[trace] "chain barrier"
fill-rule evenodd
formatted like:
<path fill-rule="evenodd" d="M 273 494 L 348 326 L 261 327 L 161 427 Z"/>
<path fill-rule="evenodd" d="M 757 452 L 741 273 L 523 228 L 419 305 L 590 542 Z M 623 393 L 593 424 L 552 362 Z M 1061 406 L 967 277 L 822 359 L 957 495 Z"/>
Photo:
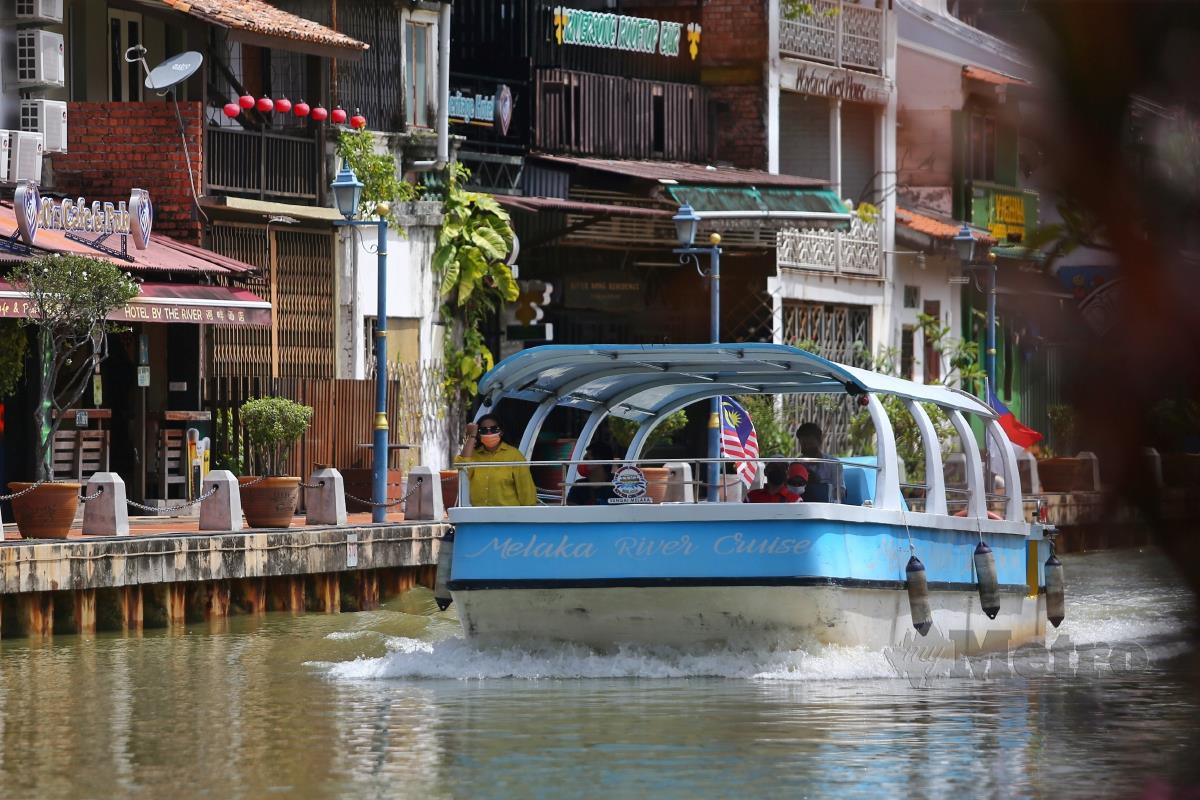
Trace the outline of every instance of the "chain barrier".
<path fill-rule="evenodd" d="M 417 490 L 423 482 L 423 478 L 418 477 L 414 486 L 402 497 L 396 500 L 388 502 L 378 502 L 365 500 L 345 492 L 345 497 L 372 508 L 390 508 L 401 504 L 411 497 Z"/>
<path fill-rule="evenodd" d="M 17 499 L 34 491 L 48 482 L 44 480 L 40 480 L 23 490 L 7 495 L 0 495 L 0 502 L 5 501 L 9 501 Z"/>
<path fill-rule="evenodd" d="M 173 506 L 151 506 L 127 499 L 126 502 L 131 507 L 151 513 L 158 513 L 182 511 L 206 500 L 214 495 L 220 487 L 220 484 L 214 484 L 209 490 L 191 501 Z"/>
<path fill-rule="evenodd" d="M 319 489 L 325 487 L 325 482 L 326 481 L 322 480 L 315 484 L 309 484 L 302 481 L 299 484 L 300 487 L 304 489 Z"/>
<path fill-rule="evenodd" d="M 85 503 L 91 500 L 97 499 L 99 497 L 104 493 L 104 486 L 99 486 L 94 494 L 90 495 L 84 495 L 80 497 L 80 502 Z"/>
<path fill-rule="evenodd" d="M 239 489 L 247 488 L 256 485 L 273 476 L 267 475 L 263 475 L 248 482 L 239 484 Z"/>

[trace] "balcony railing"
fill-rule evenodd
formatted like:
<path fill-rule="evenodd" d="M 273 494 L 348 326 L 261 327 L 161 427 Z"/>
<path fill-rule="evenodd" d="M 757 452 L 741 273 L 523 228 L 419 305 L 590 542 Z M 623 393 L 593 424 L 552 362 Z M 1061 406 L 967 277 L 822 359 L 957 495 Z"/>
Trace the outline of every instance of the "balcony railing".
<path fill-rule="evenodd" d="M 289 133 L 209 127 L 207 131 L 205 157 L 208 190 L 251 197 L 256 199 L 312 203 L 319 202 L 322 186 L 326 185 L 324 161 L 317 138 L 307 133 Z"/>
<path fill-rule="evenodd" d="M 881 279 L 883 275 L 883 252 L 880 221 L 867 222 L 855 216 L 849 231 L 809 230 L 788 229 L 777 233 L 777 263 L 779 267 L 804 270 L 869 279 Z"/>
<path fill-rule="evenodd" d="M 828 64 L 833 66 L 880 74 L 883 66 L 884 10 L 860 5 L 844 0 L 810 0 L 799 4 L 792 18 L 781 19 L 780 40 L 781 55 Z"/>

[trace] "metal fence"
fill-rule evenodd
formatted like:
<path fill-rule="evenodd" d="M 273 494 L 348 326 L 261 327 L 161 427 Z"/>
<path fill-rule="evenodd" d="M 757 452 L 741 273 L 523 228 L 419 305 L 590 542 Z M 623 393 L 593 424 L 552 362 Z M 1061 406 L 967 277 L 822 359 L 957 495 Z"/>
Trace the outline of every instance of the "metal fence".
<path fill-rule="evenodd" d="M 209 191 L 246 195 L 262 200 L 270 199 L 317 202 L 325 182 L 325 166 L 317 136 L 307 131 L 290 133 L 261 130 L 209 127 L 206 134 L 205 154 L 206 178 Z"/>
<path fill-rule="evenodd" d="M 777 262 L 780 267 L 794 269 L 809 270 L 861 278 L 880 279 L 884 278 L 882 235 L 882 220 L 866 221 L 856 216 L 852 219 L 849 231 L 784 229 L 777 233 Z"/>
<path fill-rule="evenodd" d="M 843 67 L 879 74 L 883 64 L 884 10 L 841 0 L 809 0 L 794 17 L 780 20 L 779 48 L 782 55 L 826 63 L 836 67 Z"/>

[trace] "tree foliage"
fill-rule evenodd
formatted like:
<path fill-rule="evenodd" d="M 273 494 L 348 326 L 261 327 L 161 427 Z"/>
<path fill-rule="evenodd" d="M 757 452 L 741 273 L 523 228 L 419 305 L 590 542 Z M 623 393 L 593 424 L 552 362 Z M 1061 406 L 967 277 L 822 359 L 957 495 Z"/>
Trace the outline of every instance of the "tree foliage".
<path fill-rule="evenodd" d="M 27 349 L 27 339 L 26 334 L 18 320 L 0 320 L 0 400 L 12 394 L 23 377 L 25 360 Z"/>
<path fill-rule="evenodd" d="M 383 202 L 392 204 L 417 200 L 421 195 L 421 187 L 402 180 L 398 177 L 394 158 L 388 153 L 376 153 L 374 136 L 364 129 L 358 131 L 340 131 L 335 148 L 337 156 L 345 161 L 364 185 L 358 211 L 360 217 L 375 217 L 377 205 Z M 394 213 L 389 213 L 389 223 L 395 224 Z"/>
<path fill-rule="evenodd" d="M 686 412 L 681 409 L 668 416 L 653 430 L 644 444 L 642 451 L 647 453 L 656 445 L 662 442 L 670 440 L 687 426 L 687 419 Z M 610 416 L 608 420 L 609 429 L 615 442 L 623 449 L 627 449 L 641 424 L 620 417 Z"/>
<path fill-rule="evenodd" d="M 55 254 L 38 258 L 21 265 L 11 276 L 11 282 L 30 297 L 27 315 L 20 324 L 36 326 L 42 363 L 39 387 L 39 401 L 34 416 L 38 478 L 45 479 L 50 475 L 51 442 L 61 423 L 62 412 L 78 403 L 94 373 L 107 355 L 107 334 L 114 328 L 106 321 L 109 314 L 138 295 L 138 285 L 113 262 L 81 255 Z"/>
<path fill-rule="evenodd" d="M 468 191 L 462 186 L 471 173 L 457 162 L 450 171 L 443 208 L 444 217 L 433 259 L 434 273 L 439 283 L 443 319 L 452 328 L 447 332 L 443 354 L 447 390 L 451 397 L 476 395 L 479 377 L 494 365 L 494 358 L 480 329 L 489 316 L 500 311 L 503 303 L 515 301 L 520 291 L 506 260 L 513 247 L 514 235 L 509 215 L 491 195 Z"/>

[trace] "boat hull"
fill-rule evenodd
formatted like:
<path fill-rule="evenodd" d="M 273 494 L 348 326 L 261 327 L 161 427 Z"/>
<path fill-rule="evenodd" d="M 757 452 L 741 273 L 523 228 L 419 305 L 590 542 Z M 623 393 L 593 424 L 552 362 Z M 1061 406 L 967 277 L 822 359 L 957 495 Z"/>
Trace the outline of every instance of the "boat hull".
<path fill-rule="evenodd" d="M 456 537 L 449 587 L 467 636 L 485 643 L 556 639 L 606 649 L 626 644 L 661 645 L 691 649 L 732 646 L 800 648 L 828 644 L 881 649 L 917 640 L 922 648 L 948 654 L 1003 650 L 1037 640 L 1045 631 L 1041 564 L 1049 550 L 1039 531 L 1022 523 L 976 520 L 826 504 L 779 505 L 685 504 L 634 509 L 454 509 Z M 904 567 L 913 552 L 925 563 L 934 629 L 921 638 L 912 626 Z M 1000 612 L 991 620 L 981 610 L 972 554 L 982 537 L 994 553 L 1000 596 Z"/>
<path fill-rule="evenodd" d="M 946 656 L 1005 650 L 1044 639 L 1045 632 L 1044 596 L 1013 592 L 1001 594 L 1001 608 L 994 621 L 982 613 L 977 593 L 962 591 L 930 591 L 935 626 L 926 637 L 918 636 L 911 623 L 906 592 L 900 589 L 829 586 L 741 586 L 615 587 L 601 588 L 553 588 L 472 590 L 453 593 L 465 634 L 484 645 L 510 645 L 517 642 L 564 641 L 606 650 L 625 644 L 672 647 L 689 650 L 731 647 L 801 649 L 824 645 L 863 647 L 874 650 L 913 644 Z"/>

